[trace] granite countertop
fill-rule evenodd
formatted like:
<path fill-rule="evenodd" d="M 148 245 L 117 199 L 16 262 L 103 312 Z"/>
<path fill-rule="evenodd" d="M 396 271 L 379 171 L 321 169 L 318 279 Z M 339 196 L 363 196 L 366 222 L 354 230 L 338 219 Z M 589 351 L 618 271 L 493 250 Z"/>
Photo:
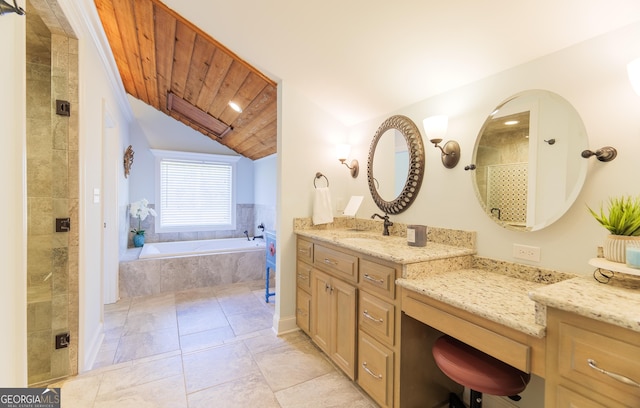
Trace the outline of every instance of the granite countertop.
<path fill-rule="evenodd" d="M 543 283 L 533 282 L 502 274 L 479 269 L 469 269 L 444 272 L 434 272 L 425 274 L 419 278 L 405 279 L 401 278 L 395 281 L 398 285 L 482 317 L 538 338 L 543 338 L 546 334 L 545 325 L 537 322 L 536 317 L 536 303 L 528 297 L 528 293 L 532 290 L 548 286 Z"/>
<path fill-rule="evenodd" d="M 367 231 L 361 231 L 350 229 L 329 229 L 325 230 L 295 230 L 296 234 L 356 251 L 382 259 L 401 264 L 408 264 L 462 256 L 473 255 L 477 251 L 473 249 L 460 247 L 432 242 L 427 242 L 425 247 L 414 247 L 407 244 L 406 237 L 394 236 L 384 236 L 379 232 Z"/>
<path fill-rule="evenodd" d="M 635 331 L 640 333 L 640 288 L 636 282 L 628 287 L 618 284 L 614 281 L 609 284 L 598 283 L 591 277 L 577 277 L 554 284 L 532 289 L 528 295 L 531 299 L 544 305 L 615 325 Z"/>

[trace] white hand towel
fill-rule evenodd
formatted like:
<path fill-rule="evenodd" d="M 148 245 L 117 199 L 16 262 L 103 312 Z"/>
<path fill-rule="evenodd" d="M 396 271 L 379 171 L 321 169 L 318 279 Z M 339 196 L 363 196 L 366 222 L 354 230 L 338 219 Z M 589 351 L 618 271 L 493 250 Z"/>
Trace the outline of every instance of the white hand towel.
<path fill-rule="evenodd" d="M 330 223 L 333 222 L 333 214 L 331 201 L 330 192 L 328 187 L 319 187 L 315 189 L 315 192 L 313 214 L 312 220 L 314 225 Z"/>

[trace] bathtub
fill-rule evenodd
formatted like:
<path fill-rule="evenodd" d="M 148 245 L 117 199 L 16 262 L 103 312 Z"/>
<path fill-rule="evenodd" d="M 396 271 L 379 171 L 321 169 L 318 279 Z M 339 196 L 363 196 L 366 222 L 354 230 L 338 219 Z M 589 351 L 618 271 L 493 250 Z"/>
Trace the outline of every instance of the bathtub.
<path fill-rule="evenodd" d="M 244 238 L 231 238 L 227 239 L 221 239 L 203 240 L 148 243 L 144 245 L 138 259 L 173 257 L 197 255 L 211 253 L 223 253 L 242 252 L 256 250 L 265 251 L 265 242 L 263 239 L 251 240 Z"/>
<path fill-rule="evenodd" d="M 261 239 L 249 241 L 245 238 L 153 243 L 146 243 L 137 257 L 133 256 L 119 263 L 119 292 L 121 298 L 126 298 L 153 295 L 202 287 L 208 287 L 243 282 L 260 281 L 264 282 L 266 262 L 265 241 Z M 128 251 L 138 251 L 138 249 L 132 249 Z"/>

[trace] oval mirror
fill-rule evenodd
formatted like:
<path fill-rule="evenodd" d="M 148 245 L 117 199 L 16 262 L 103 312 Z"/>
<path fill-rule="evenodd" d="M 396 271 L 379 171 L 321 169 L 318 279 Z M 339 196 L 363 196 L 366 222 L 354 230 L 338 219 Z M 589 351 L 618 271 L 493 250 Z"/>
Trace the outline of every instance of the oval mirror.
<path fill-rule="evenodd" d="M 425 159 L 423 142 L 419 130 L 413 121 L 406 116 L 396 115 L 385 120 L 379 127 L 374 136 L 369 150 L 367 172 L 369 189 L 376 205 L 387 214 L 398 214 L 406 210 L 414 201 L 421 186 L 424 173 Z"/>
<path fill-rule="evenodd" d="M 517 94 L 503 102 L 489 115 L 479 133 L 475 146 L 473 157 L 475 166 L 473 182 L 477 197 L 486 214 L 497 223 L 508 229 L 522 231 L 537 231 L 558 220 L 572 205 L 583 186 L 587 171 L 587 161 L 581 157 L 581 152 L 588 147 L 586 131 L 580 116 L 568 101 L 554 93 L 542 90 L 530 90 Z"/>

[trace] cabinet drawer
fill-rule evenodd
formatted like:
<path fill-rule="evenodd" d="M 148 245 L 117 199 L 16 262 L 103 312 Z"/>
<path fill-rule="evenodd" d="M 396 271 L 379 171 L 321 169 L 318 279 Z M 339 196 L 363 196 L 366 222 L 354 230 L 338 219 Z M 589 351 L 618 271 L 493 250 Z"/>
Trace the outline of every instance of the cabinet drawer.
<path fill-rule="evenodd" d="M 382 342 L 392 347 L 394 345 L 395 311 L 395 306 L 386 302 L 368 293 L 361 291 L 359 302 L 359 324 L 360 328 L 375 337 Z"/>
<path fill-rule="evenodd" d="M 393 299 L 395 298 L 395 270 L 394 268 L 369 261 L 364 259 L 360 261 L 359 272 L 359 279 L 363 289 L 375 292 Z"/>
<path fill-rule="evenodd" d="M 316 244 L 313 251 L 314 265 L 320 269 L 327 271 L 347 280 L 355 282 L 357 281 L 358 262 L 358 257 L 348 254 L 326 247 Z"/>
<path fill-rule="evenodd" d="M 394 353 L 390 350 L 362 331 L 359 332 L 358 377 L 358 383 L 377 403 L 383 407 L 391 407 L 393 404 L 393 375 Z"/>
<path fill-rule="evenodd" d="M 300 329 L 309 335 L 310 333 L 310 316 L 311 298 L 310 294 L 300 289 L 296 290 L 296 323 Z"/>
<path fill-rule="evenodd" d="M 314 247 L 313 243 L 299 238 L 297 240 L 297 259 L 311 264 L 313 261 L 313 251 Z"/>
<path fill-rule="evenodd" d="M 640 382 L 640 347 L 635 344 L 631 344 L 624 341 L 585 329 L 563 321 L 559 326 L 559 333 L 560 339 L 558 353 L 558 371 L 561 376 L 598 393 L 626 404 L 637 404 L 640 399 L 640 387 L 627 384 L 613 377 L 623 376 L 636 382 Z M 589 366 L 590 359 L 596 367 Z M 608 375 L 600 370 L 605 370 L 613 375 Z"/>
<path fill-rule="evenodd" d="M 596 402 L 590 397 L 586 397 L 561 386 L 558 386 L 556 396 L 556 405 L 553 405 L 557 408 L 623 408 L 623 406 L 618 404 L 605 406 Z"/>
<path fill-rule="evenodd" d="M 297 287 L 304 290 L 310 294 L 311 288 L 311 273 L 312 267 L 309 265 L 299 261 L 297 262 L 296 277 Z"/>

